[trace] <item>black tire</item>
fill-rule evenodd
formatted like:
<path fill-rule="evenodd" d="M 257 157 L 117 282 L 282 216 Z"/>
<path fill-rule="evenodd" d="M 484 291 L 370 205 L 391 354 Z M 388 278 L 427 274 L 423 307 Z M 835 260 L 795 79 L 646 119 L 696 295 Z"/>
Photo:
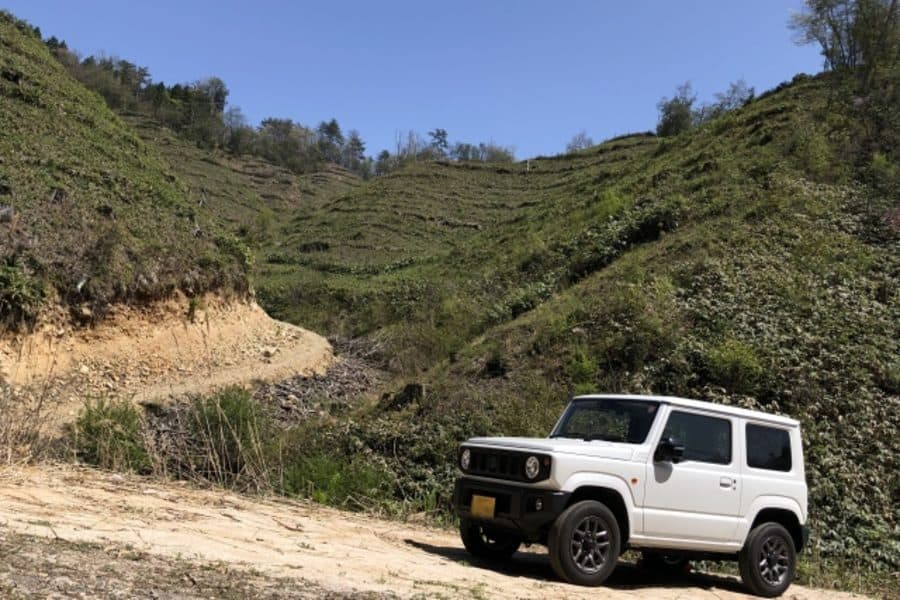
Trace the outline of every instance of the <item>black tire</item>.
<path fill-rule="evenodd" d="M 765 597 L 781 596 L 794 580 L 796 567 L 796 552 L 793 538 L 783 526 L 777 523 L 769 522 L 757 526 L 750 532 L 743 548 L 739 554 L 739 564 L 742 580 L 754 595 Z"/>
<path fill-rule="evenodd" d="M 518 549 L 521 544 L 521 538 L 513 533 L 492 529 L 463 518 L 460 523 L 460 535 L 463 543 L 468 552 L 478 558 L 496 562 L 508 560 Z"/>
<path fill-rule="evenodd" d="M 684 555 L 676 553 L 670 553 L 659 551 L 643 551 L 641 557 L 639 564 L 640 567 L 651 571 L 675 574 L 686 573 L 689 569 L 690 561 Z"/>
<path fill-rule="evenodd" d="M 576 503 L 569 507 L 556 519 L 549 533 L 548 544 L 551 565 L 559 577 L 573 584 L 588 586 L 601 585 L 609 576 L 615 568 L 621 549 L 621 539 L 619 527 L 614 515 L 603 503 L 588 500 Z"/>

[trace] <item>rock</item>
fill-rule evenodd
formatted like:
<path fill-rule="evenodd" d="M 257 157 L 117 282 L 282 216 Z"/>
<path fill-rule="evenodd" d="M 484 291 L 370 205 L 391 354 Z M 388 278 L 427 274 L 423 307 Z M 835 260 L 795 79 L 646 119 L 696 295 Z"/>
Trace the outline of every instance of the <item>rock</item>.
<path fill-rule="evenodd" d="M 86 375 L 90 374 L 90 368 L 86 365 L 82 365 L 79 369 L 79 371 L 82 375 Z"/>
<path fill-rule="evenodd" d="M 111 483 L 117 484 L 121 484 L 125 482 L 125 478 L 122 475 L 118 474 L 112 474 L 109 479 Z"/>
<path fill-rule="evenodd" d="M 262 355 L 267 358 L 271 358 L 273 356 L 278 352 L 278 348 L 273 346 L 262 347 Z"/>
<path fill-rule="evenodd" d="M 411 403 L 421 401 L 425 395 L 425 389 L 424 385 L 417 383 L 411 383 L 406 385 L 402 390 L 391 398 L 382 397 L 382 408 L 389 410 L 399 410 L 407 406 Z"/>
<path fill-rule="evenodd" d="M 64 189 L 60 188 L 54 188 L 51 193 L 48 199 L 50 203 L 62 203 L 67 199 L 68 195 Z"/>
<path fill-rule="evenodd" d="M 7 223 L 12 221 L 16 214 L 15 209 L 11 206 L 4 205 L 0 205 L 0 223 Z M 2 189 L 1 185 L 0 189 Z"/>

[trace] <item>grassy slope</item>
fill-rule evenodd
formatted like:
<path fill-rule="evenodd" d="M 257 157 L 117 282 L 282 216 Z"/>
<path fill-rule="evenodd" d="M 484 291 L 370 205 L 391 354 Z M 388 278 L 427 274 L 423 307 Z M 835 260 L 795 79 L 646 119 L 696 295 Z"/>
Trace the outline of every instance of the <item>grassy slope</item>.
<path fill-rule="evenodd" d="M 279 241 L 273 234 L 282 215 L 315 207 L 330 198 L 347 192 L 359 186 L 361 182 L 357 176 L 338 166 L 328 165 L 320 172 L 299 176 L 285 169 L 251 156 L 236 157 L 227 153 L 202 149 L 179 137 L 172 131 L 142 116 L 125 115 L 125 120 L 143 141 L 157 149 L 187 188 L 191 196 L 200 198 L 212 218 L 240 236 L 257 249 L 277 248 Z"/>
<path fill-rule="evenodd" d="M 578 154 L 508 166 L 443 164 L 417 165 L 294 216 L 284 227 L 285 248 L 260 267 L 261 297 L 278 314 L 325 331 L 368 335 L 381 344 L 384 362 L 402 376 L 426 383 L 427 397 L 395 413 L 380 410 L 342 429 L 340 438 L 350 453 L 360 441 L 382 457 L 397 474 L 401 495 L 431 505 L 447 492 L 455 440 L 474 432 L 545 433 L 570 392 L 595 389 L 670 393 L 785 412 L 804 420 L 816 552 L 874 570 L 898 568 L 900 530 L 894 506 L 900 498 L 900 444 L 895 432 L 900 424 L 900 249 L 897 232 L 883 216 L 896 208 L 896 198 L 851 183 L 855 175 L 841 151 L 855 124 L 848 97 L 830 97 L 826 81 L 805 79 L 678 138 L 663 140 L 639 136 L 612 141 Z"/>
<path fill-rule="evenodd" d="M 0 247 L 6 277 L 38 296 L 49 285 L 68 304 L 91 303 L 98 312 L 109 302 L 154 299 L 179 288 L 190 294 L 214 288 L 247 289 L 247 275 L 243 249 L 218 226 L 152 146 L 146 144 L 95 95 L 73 80 L 52 57 L 41 41 L 3 12 L 0 16 L 0 181 L 0 203 L 14 207 L 19 219 L 3 225 Z M 29 316 L 16 312 L 17 297 L 5 293 L 1 317 L 7 320 Z M 193 235 L 198 226 L 203 236 Z"/>

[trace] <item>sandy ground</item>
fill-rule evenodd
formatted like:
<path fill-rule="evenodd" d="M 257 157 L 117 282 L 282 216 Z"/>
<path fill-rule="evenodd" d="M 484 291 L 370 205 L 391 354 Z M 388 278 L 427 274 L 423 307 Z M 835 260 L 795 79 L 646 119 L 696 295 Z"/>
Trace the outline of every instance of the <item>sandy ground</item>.
<path fill-rule="evenodd" d="M 538 550 L 518 553 L 510 563 L 499 568 L 473 562 L 464 551 L 455 532 L 347 513 L 304 502 L 249 498 L 214 490 L 202 490 L 183 485 L 62 466 L 0 470 L 0 536 L 23 536 L 21 540 L 48 538 L 69 553 L 83 549 L 91 570 L 106 573 L 107 579 L 116 577 L 115 558 L 127 551 L 163 561 L 156 578 L 142 587 L 130 580 L 119 585 L 150 597 L 176 597 L 152 591 L 165 592 L 170 582 L 161 576 L 168 568 L 178 577 L 209 570 L 209 564 L 228 572 L 244 570 L 261 581 L 259 589 L 279 589 L 285 597 L 361 595 L 436 598 L 573 598 L 652 599 L 715 598 L 721 600 L 745 598 L 738 581 L 731 577 L 695 574 L 660 577 L 623 563 L 601 592 L 556 582 L 545 553 Z M 792 586 L 785 597 L 793 600 L 850 598 L 859 596 Z M 264 581 L 294 581 L 294 586 L 264 586 Z M 228 597 L 248 597 L 246 588 L 235 588 Z"/>
<path fill-rule="evenodd" d="M 189 301 L 183 297 L 145 308 L 119 307 L 96 326 L 74 329 L 68 325 L 55 325 L 51 319 L 31 335 L 0 338 L 0 380 L 13 387 L 51 395 L 60 418 L 70 421 L 87 397 L 127 397 L 137 401 L 158 399 L 189 393 L 200 393 L 227 385 L 280 381 L 298 375 L 322 374 L 333 361 L 332 348 L 325 338 L 305 329 L 271 319 L 256 303 L 205 297 L 191 312 Z"/>

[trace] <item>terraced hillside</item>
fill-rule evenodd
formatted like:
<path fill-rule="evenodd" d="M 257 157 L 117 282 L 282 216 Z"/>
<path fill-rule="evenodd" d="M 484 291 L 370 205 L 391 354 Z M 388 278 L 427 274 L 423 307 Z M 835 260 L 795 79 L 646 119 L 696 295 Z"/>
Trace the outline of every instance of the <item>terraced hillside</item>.
<path fill-rule="evenodd" d="M 251 248 L 256 249 L 269 243 L 278 244 L 273 235 L 282 216 L 293 211 L 305 211 L 315 207 L 332 197 L 349 192 L 362 184 L 358 176 L 336 165 L 325 165 L 321 171 L 310 174 L 298 175 L 288 170 L 251 156 L 237 156 L 225 152 L 202 149 L 154 121 L 142 116 L 126 114 L 124 119 L 145 143 L 157 149 L 191 194 L 199 199 L 212 218 L 236 234 Z"/>
<path fill-rule="evenodd" d="M 900 498 L 900 440 L 900 250 L 896 170 L 881 169 L 882 149 L 860 154 L 867 116 L 855 110 L 852 95 L 829 78 L 802 78 L 675 139 L 640 135 L 614 140 L 577 154 L 504 166 L 432 163 L 416 165 L 293 216 L 284 228 L 284 245 L 259 267 L 260 298 L 276 314 L 326 332 L 366 336 L 398 381 L 421 383 L 321 435 L 351 455 L 366 447 L 395 479 L 397 497 L 432 508 L 448 499 L 455 444 L 471 433 L 545 434 L 569 393 L 592 390 L 669 393 L 784 412 L 802 418 L 806 431 L 816 558 L 880 572 L 898 569 L 900 529 L 895 506 Z"/>
<path fill-rule="evenodd" d="M 71 78 L 30 28 L 6 13 L 0 13 L 0 196 L 3 213 L 0 238 L 0 318 L 9 325 L 33 320 L 44 306 L 56 300 L 76 308 L 78 318 L 96 319 L 111 302 L 151 301 L 179 289 L 189 295 L 216 289 L 244 292 L 248 289 L 246 253 L 240 243 L 215 221 L 201 203 L 202 197 L 191 192 L 153 147 L 146 144 L 94 94 Z"/>

